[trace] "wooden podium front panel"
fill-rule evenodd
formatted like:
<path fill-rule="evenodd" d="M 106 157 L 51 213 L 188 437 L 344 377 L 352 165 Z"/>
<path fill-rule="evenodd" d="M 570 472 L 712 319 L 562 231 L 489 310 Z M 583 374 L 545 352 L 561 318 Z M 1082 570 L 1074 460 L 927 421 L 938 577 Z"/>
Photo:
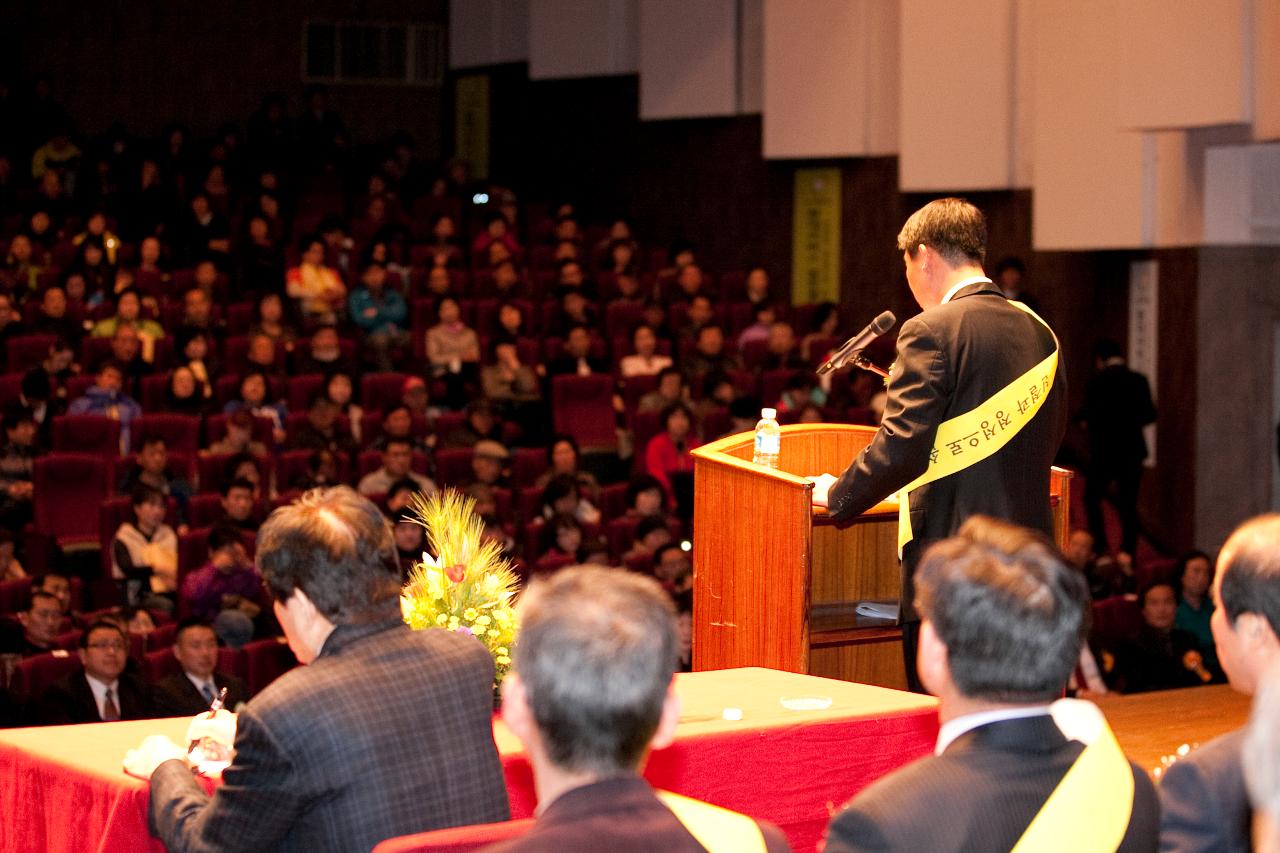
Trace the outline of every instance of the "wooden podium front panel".
<path fill-rule="evenodd" d="M 693 665 L 697 671 L 749 665 L 800 673 L 808 671 L 808 613 L 806 576 L 810 557 L 810 488 L 804 482 L 790 482 L 773 471 L 734 459 L 716 462 L 695 457 Z"/>
<path fill-rule="evenodd" d="M 814 526 L 812 536 L 812 553 L 811 605 L 839 602 L 897 600 L 900 593 L 900 572 L 896 549 L 897 521 L 896 516 L 867 517 L 844 530 L 828 525 Z"/>

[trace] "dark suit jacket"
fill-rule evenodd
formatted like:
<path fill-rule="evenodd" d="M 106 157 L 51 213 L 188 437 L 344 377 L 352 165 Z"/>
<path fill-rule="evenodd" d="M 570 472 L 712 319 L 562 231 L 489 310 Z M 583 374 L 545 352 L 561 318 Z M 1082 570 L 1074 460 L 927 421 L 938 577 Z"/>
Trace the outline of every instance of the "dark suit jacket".
<path fill-rule="evenodd" d="M 1086 386 L 1084 402 L 1078 418 L 1087 424 L 1091 467 L 1101 470 L 1111 470 L 1119 466 L 1137 466 L 1149 455 L 1142 429 L 1155 420 L 1156 412 L 1147 378 L 1122 364 L 1114 364 L 1106 367 L 1095 375 Z"/>
<path fill-rule="evenodd" d="M 86 676 L 82 670 L 66 676 L 48 687 L 33 708 L 32 723 L 54 725 L 102 722 L 98 709 Z M 126 672 L 118 678 L 117 701 L 122 720 L 146 719 L 151 716 L 148 692 L 145 686 Z"/>
<path fill-rule="evenodd" d="M 210 703 L 182 671 L 159 682 L 153 687 L 152 706 L 154 715 L 158 717 L 192 716 L 208 710 Z M 224 708 L 234 711 L 240 704 L 249 701 L 249 692 L 246 684 L 237 677 L 215 672 L 212 679 L 218 689 L 227 688 L 227 695 Z"/>
<path fill-rule="evenodd" d="M 979 283 L 961 289 L 948 303 L 928 309 L 904 323 L 898 338 L 896 361 L 891 373 L 883 422 L 875 437 L 832 486 L 828 501 L 836 520 L 850 520 L 925 472 L 939 424 L 973 409 L 1048 356 L 1055 345 L 1051 333 L 1040 323 L 1009 303 L 994 285 Z M 903 620 L 915 620 L 913 570 L 920 554 L 929 543 L 953 535 L 968 517 L 983 513 L 1053 535 L 1049 485 L 1050 468 L 1066 428 L 1066 382 L 1061 358 L 1051 391 L 1034 418 L 997 453 L 953 475 L 913 490 L 909 503 L 914 539 L 904 551 Z"/>
<path fill-rule="evenodd" d="M 606 850 L 610 853 L 705 853 L 705 849 L 657 797 L 647 782 L 637 776 L 623 776 L 601 781 L 568 791 L 553 801 L 538 818 L 533 828 L 524 836 L 486 848 L 486 853 L 567 853 L 571 851 Z M 791 850 L 778 828 L 767 824 L 760 825 L 769 853 Z"/>
<path fill-rule="evenodd" d="M 152 831 L 173 852 L 213 850 L 366 851 L 384 838 L 451 826 L 507 820 L 509 809 L 504 780 L 491 730 L 493 664 L 486 649 L 472 638 L 441 630 L 413 631 L 396 619 L 376 625 L 337 626 L 312 664 L 288 672 L 257 695 L 239 713 L 234 762 L 223 773 L 223 783 L 210 798 L 181 761 L 164 762 L 151 777 L 150 814 Z"/>
<path fill-rule="evenodd" d="M 1223 851 L 1227 853 L 1247 853 L 1251 848 L 1251 809 L 1245 786 L 1241 762 L 1241 750 L 1245 732 L 1241 729 L 1223 735 L 1194 750 L 1189 756 L 1178 761 L 1166 771 L 1159 787 L 1161 808 L 1160 849 L 1163 853 L 1191 853 L 1195 851 Z"/>
<path fill-rule="evenodd" d="M 828 829 L 826 853 L 850 851 L 927 851 L 931 853 L 1005 851 L 1013 847 L 1083 748 L 1079 742 L 1066 740 L 1050 717 L 1046 715 L 987 724 L 960 736 L 941 756 L 925 758 L 882 778 L 860 793 L 834 818 Z M 1120 852 L 1155 851 L 1159 816 L 1157 796 L 1147 775 L 1132 765 L 1135 784 L 1133 811 Z"/>

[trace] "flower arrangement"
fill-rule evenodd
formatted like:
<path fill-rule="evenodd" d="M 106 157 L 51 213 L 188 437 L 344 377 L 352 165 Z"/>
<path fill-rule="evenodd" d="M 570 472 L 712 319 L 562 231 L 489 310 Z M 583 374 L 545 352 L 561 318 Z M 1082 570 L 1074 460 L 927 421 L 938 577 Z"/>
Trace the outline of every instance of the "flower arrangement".
<path fill-rule="evenodd" d="M 422 562 L 414 564 L 400 597 L 403 618 L 413 629 L 437 628 L 473 636 L 487 647 L 495 662 L 495 686 L 500 683 L 511 665 L 511 649 L 515 638 L 516 620 L 511 603 L 518 581 L 510 562 L 501 556 L 501 544 L 483 539 L 483 520 L 474 511 L 475 501 L 450 488 L 430 496 L 416 495 L 410 500 L 415 520 L 426 529 L 429 548 L 436 556 L 424 552 Z"/>

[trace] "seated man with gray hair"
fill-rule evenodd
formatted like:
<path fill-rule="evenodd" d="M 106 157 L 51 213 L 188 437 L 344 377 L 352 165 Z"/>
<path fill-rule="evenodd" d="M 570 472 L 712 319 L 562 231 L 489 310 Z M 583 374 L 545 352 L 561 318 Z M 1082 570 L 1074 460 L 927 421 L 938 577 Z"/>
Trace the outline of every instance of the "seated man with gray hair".
<path fill-rule="evenodd" d="M 988 517 L 973 516 L 952 536 L 926 550 L 917 575 L 917 605 L 922 616 L 917 665 L 922 684 L 940 699 L 940 728 L 935 754 L 881 778 L 858 794 L 829 824 L 826 853 L 853 851 L 951 851 L 1062 850 L 1155 851 L 1157 841 L 1158 801 L 1149 777 L 1125 758 L 1097 707 L 1080 699 L 1058 701 L 1079 656 L 1086 629 L 1087 588 L 1084 578 L 1041 534 Z"/>
<path fill-rule="evenodd" d="M 504 820 L 509 816 L 507 793 L 491 727 L 493 660 L 476 639 L 444 630 L 413 631 L 403 622 L 399 602 L 401 571 L 389 524 L 375 505 L 346 486 L 313 490 L 272 514 L 259 532 L 256 557 L 276 615 L 301 666 L 277 679 L 244 706 L 237 719 L 234 757 L 213 797 L 192 777 L 180 749 L 166 738 L 152 735 L 124 764 L 129 773 L 150 778 L 151 831 L 172 851 L 215 850 L 334 851 L 367 850 L 388 837 L 447 827 Z"/>
<path fill-rule="evenodd" d="M 540 814 L 532 830 L 522 837 L 488 849 L 505 853 L 560 853 L 567 850 L 656 851 L 675 853 L 782 851 L 790 849 L 778 829 L 745 816 L 687 798 L 654 791 L 639 773 L 650 749 L 663 747 L 673 740 L 681 706 L 672 684 L 678 653 L 675 614 L 669 598 L 653 580 L 621 570 L 575 567 L 535 582 L 525 594 L 520 609 L 521 628 L 512 671 L 503 682 L 503 718 L 523 744 L 533 769 Z"/>

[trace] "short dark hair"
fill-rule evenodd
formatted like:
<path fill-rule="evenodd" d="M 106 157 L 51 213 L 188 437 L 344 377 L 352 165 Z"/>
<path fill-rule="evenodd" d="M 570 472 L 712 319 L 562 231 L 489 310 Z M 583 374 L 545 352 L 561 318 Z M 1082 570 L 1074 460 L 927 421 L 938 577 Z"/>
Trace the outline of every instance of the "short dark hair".
<path fill-rule="evenodd" d="M 647 474 L 636 474 L 628 483 L 626 495 L 626 502 L 628 507 L 633 506 L 638 495 L 646 491 L 656 490 L 665 495 L 665 490 L 661 482 L 651 475 Z"/>
<path fill-rule="evenodd" d="M 995 273 L 997 276 L 1008 270 L 1012 270 L 1025 275 L 1026 268 L 1022 260 L 1014 256 L 1006 256 L 999 261 L 995 268 Z"/>
<path fill-rule="evenodd" d="M 213 626 L 209 621 L 196 617 L 189 617 L 180 621 L 177 626 L 174 635 L 174 642 L 176 643 L 183 633 L 193 628 L 203 628 L 214 632 L 216 636 Z"/>
<path fill-rule="evenodd" d="M 253 492 L 255 488 L 254 484 L 248 479 L 241 477 L 237 477 L 223 483 L 220 493 L 222 497 L 228 496 L 233 489 L 244 489 Z"/>
<path fill-rule="evenodd" d="M 411 439 L 404 437 L 387 437 L 383 444 L 383 452 L 389 452 L 393 445 L 402 446 L 406 449 L 412 451 L 413 443 Z"/>
<path fill-rule="evenodd" d="M 130 493 L 130 505 L 135 507 L 145 503 L 159 503 L 163 505 L 167 504 L 167 497 L 164 493 L 157 489 L 144 483 L 136 483 Z"/>
<path fill-rule="evenodd" d="M 636 771 L 662 716 L 665 699 L 678 659 L 675 614 L 671 602 L 654 580 L 616 569 L 574 567 L 534 581 L 521 602 L 521 634 L 513 660 L 551 763 L 561 768 L 607 775 Z"/>
<path fill-rule="evenodd" d="M 986 258 L 987 228 L 985 218 L 979 209 L 964 199 L 950 197 L 931 201 L 911 215 L 902 228 L 897 239 L 897 249 L 914 257 L 921 243 L 933 249 L 948 263 L 954 266 L 964 262 L 982 264 Z"/>
<path fill-rule="evenodd" d="M 1280 636 L 1280 538 L 1280 514 L 1268 513 L 1246 521 L 1233 532 L 1222 548 L 1228 559 L 1222 570 L 1219 591 L 1221 604 L 1228 620 L 1232 625 L 1243 613 L 1255 613 L 1264 617 L 1274 633 Z"/>
<path fill-rule="evenodd" d="M 96 619 L 87 626 L 82 633 L 79 640 L 79 648 L 83 649 L 88 647 L 89 639 L 92 634 L 96 631 L 106 629 L 114 632 L 121 638 L 127 650 L 129 646 L 129 638 L 125 630 L 120 625 L 113 621 L 106 619 Z"/>
<path fill-rule="evenodd" d="M 228 522 L 220 522 L 212 527 L 207 538 L 207 546 L 210 553 L 215 552 L 225 547 L 243 544 L 244 540 L 240 530 Z"/>
<path fill-rule="evenodd" d="M 1138 592 L 1138 600 L 1140 607 L 1145 608 L 1150 592 L 1161 587 L 1168 588 L 1171 594 L 1176 600 L 1177 596 L 1177 590 L 1174 583 L 1170 580 L 1160 578 L 1156 578 L 1142 585 Z"/>
<path fill-rule="evenodd" d="M 568 443 L 573 450 L 575 455 L 575 459 L 580 459 L 580 453 L 579 446 L 576 440 L 572 435 L 566 433 L 562 433 L 554 436 L 547 446 L 546 454 L 548 463 L 552 462 L 554 458 L 554 453 L 556 446 L 562 443 Z"/>
<path fill-rule="evenodd" d="M 257 538 L 257 563 L 272 597 L 283 602 L 300 588 L 323 616 L 336 624 L 370 623 L 398 616 L 401 570 L 390 525 L 376 505 L 346 486 L 310 490 L 289 505 L 276 509 L 261 527 Z"/>
<path fill-rule="evenodd" d="M 635 529 L 635 537 L 637 541 L 641 540 L 650 533 L 660 530 L 667 531 L 669 530 L 666 519 L 658 515 L 648 515 L 641 519 L 638 523 Z M 657 484 L 661 487 L 660 483 Z"/>
<path fill-rule="evenodd" d="M 572 474 L 559 474 L 550 479 L 543 491 L 542 500 L 543 507 L 553 507 L 556 501 L 570 495 L 579 496 L 580 492 L 577 478 Z"/>
<path fill-rule="evenodd" d="M 947 650 L 950 674 L 961 694 L 971 698 L 999 702 L 1047 702 L 1059 696 L 1076 663 L 1087 628 L 1088 591 L 1083 575 L 1066 561 L 1042 534 L 985 516 L 974 516 L 964 523 L 958 534 L 927 549 L 917 573 L 917 605 Z"/>
<path fill-rule="evenodd" d="M 1206 552 L 1196 549 L 1192 549 L 1180 555 L 1175 566 L 1173 577 L 1175 584 L 1175 590 L 1181 599 L 1184 575 L 1189 564 L 1194 560 L 1203 559 L 1209 565 L 1209 578 L 1211 583 L 1214 576 L 1214 561 Z"/>
<path fill-rule="evenodd" d="M 1113 358 L 1124 358 L 1124 350 L 1118 342 L 1110 338 L 1102 338 L 1094 345 L 1093 352 L 1094 358 L 1104 361 L 1107 361 Z"/>

